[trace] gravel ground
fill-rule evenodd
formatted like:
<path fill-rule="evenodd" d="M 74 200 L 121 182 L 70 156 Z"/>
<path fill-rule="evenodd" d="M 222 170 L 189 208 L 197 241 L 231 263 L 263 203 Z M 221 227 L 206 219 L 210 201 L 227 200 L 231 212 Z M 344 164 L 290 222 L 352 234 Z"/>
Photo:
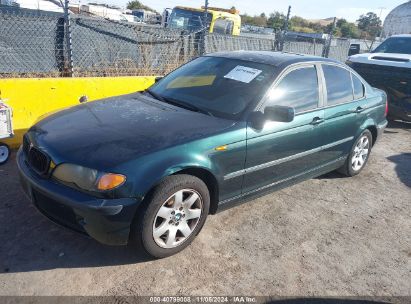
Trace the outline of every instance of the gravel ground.
<path fill-rule="evenodd" d="M 210 217 L 201 233 L 191 246 L 178 255 L 162 260 L 152 260 L 125 247 L 108 247 L 51 223 L 33 208 L 20 189 L 14 159 L 0 169 L 0 295 L 240 295 L 334 296 L 378 295 L 385 296 L 411 296 L 411 124 L 394 123 L 387 129 L 383 138 L 374 149 L 370 161 L 359 177 L 348 178 L 332 173 L 265 196 L 248 203 Z"/>

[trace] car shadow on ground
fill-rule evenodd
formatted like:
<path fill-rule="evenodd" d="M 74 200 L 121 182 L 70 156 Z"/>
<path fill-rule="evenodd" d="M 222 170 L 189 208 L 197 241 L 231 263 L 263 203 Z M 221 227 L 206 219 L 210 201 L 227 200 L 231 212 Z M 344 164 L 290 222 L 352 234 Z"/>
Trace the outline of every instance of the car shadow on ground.
<path fill-rule="evenodd" d="M 411 122 L 397 121 L 392 120 L 388 122 L 388 124 L 387 128 L 390 129 L 396 129 L 411 130 Z M 391 132 L 393 131 L 387 130 L 384 131 L 387 132 Z"/>
<path fill-rule="evenodd" d="M 38 271 L 59 268 L 73 268 L 106 266 L 142 263 L 152 259 L 137 248 L 122 246 L 115 247 L 102 245 L 92 239 L 52 223 L 37 211 L 25 196 L 20 187 L 14 152 L 9 162 L 0 167 L 0 184 L 1 188 L 0 197 L 0 273 Z"/>
<path fill-rule="evenodd" d="M 334 171 L 327 173 L 318 177 L 315 178 L 320 180 L 325 179 L 343 179 L 348 177 L 342 174 L 337 171 Z"/>
<path fill-rule="evenodd" d="M 411 153 L 404 153 L 400 154 L 388 157 L 387 159 L 394 163 L 395 163 L 395 170 L 399 179 L 400 179 L 402 183 L 411 188 Z"/>

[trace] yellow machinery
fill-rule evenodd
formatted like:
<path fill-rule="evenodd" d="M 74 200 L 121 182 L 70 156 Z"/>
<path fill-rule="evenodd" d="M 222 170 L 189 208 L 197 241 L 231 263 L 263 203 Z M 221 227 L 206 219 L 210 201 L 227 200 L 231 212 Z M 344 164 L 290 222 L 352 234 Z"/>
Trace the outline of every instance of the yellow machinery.
<path fill-rule="evenodd" d="M 174 8 L 167 22 L 167 28 L 179 29 L 191 32 L 198 32 L 202 30 L 206 27 L 210 33 L 224 34 L 229 35 L 239 35 L 241 28 L 241 18 L 238 11 L 234 9 L 225 9 L 213 7 L 209 7 L 207 11 L 207 20 L 205 17 L 205 8 L 203 7 L 199 9 L 179 6 Z"/>

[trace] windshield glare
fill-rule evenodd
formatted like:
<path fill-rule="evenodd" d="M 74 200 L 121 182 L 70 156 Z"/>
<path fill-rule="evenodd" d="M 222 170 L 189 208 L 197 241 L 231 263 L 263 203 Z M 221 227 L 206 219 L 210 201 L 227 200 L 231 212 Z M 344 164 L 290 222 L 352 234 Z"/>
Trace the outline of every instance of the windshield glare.
<path fill-rule="evenodd" d="M 163 98 L 190 105 L 210 113 L 214 116 L 231 119 L 239 118 L 240 116 L 249 105 L 261 99 L 274 80 L 275 70 L 274 66 L 259 63 L 216 57 L 200 57 L 179 68 L 165 77 L 150 88 L 150 91 Z"/>
<path fill-rule="evenodd" d="M 393 38 L 389 38 L 374 50 L 374 53 L 388 53 L 407 54 L 411 54 L 411 37 L 391 37 Z"/>
<path fill-rule="evenodd" d="M 190 31 L 190 32 L 202 30 L 204 21 L 204 12 L 186 10 L 180 9 L 173 9 L 168 22 L 168 27 L 178 29 Z M 211 21 L 211 16 L 208 12 L 207 18 Z"/>

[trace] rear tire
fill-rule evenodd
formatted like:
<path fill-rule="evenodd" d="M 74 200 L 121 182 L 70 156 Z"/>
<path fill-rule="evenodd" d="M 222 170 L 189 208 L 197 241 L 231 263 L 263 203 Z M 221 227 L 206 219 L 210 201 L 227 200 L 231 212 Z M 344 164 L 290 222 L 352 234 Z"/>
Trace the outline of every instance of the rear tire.
<path fill-rule="evenodd" d="M 157 258 L 164 258 L 175 254 L 181 251 L 191 243 L 202 228 L 206 220 L 209 211 L 210 203 L 210 198 L 208 189 L 204 182 L 195 176 L 181 174 L 166 177 L 152 192 L 144 203 L 144 205 L 133 225 L 130 238 L 135 245 L 140 246 L 151 256 Z"/>
<path fill-rule="evenodd" d="M 10 149 L 8 145 L 3 143 L 0 143 L 0 165 L 1 165 L 5 164 L 8 160 L 10 156 Z"/>
<path fill-rule="evenodd" d="M 370 155 L 373 142 L 372 135 L 370 131 L 366 128 L 361 134 L 354 143 L 353 147 L 351 149 L 350 153 L 345 162 L 343 166 L 337 170 L 339 172 L 347 176 L 352 177 L 359 174 L 363 170 L 367 163 Z"/>

